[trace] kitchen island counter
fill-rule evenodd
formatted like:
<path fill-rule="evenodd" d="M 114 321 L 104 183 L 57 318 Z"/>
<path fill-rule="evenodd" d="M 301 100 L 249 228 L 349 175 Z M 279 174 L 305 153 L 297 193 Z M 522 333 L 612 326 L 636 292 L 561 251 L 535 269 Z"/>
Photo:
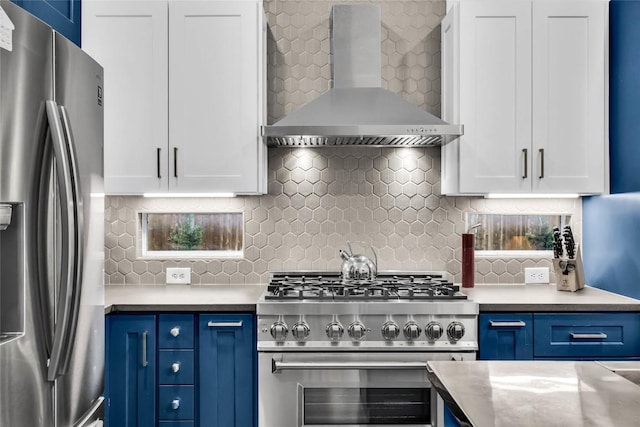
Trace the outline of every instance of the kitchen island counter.
<path fill-rule="evenodd" d="M 255 312 L 258 299 L 267 285 L 261 284 L 239 284 L 237 285 L 168 285 L 164 286 L 148 285 L 105 286 L 105 314 L 117 312 Z"/>
<path fill-rule="evenodd" d="M 478 303 L 481 312 L 580 312 L 624 311 L 640 312 L 640 300 L 635 299 L 588 286 L 576 292 L 557 291 L 555 284 L 547 285 L 501 284 L 479 284 L 472 288 L 461 288 L 460 290 L 470 298 Z"/>
<path fill-rule="evenodd" d="M 552 361 L 485 361 L 439 362 L 430 361 L 427 368 L 428 378 L 463 426 L 485 427 L 492 426 L 593 426 L 626 427 L 636 426 L 640 417 L 640 387 L 618 375 L 596 362 Z"/>

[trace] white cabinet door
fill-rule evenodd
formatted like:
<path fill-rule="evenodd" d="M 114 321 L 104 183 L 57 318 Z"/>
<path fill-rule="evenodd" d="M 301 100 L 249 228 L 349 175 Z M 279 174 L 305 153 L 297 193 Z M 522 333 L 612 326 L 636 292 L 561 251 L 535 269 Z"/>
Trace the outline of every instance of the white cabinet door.
<path fill-rule="evenodd" d="M 607 4 L 602 1 L 539 1 L 533 1 L 533 148 L 535 159 L 533 191 L 545 193 L 560 192 L 591 193 L 601 193 L 606 191 L 606 177 L 608 153 L 605 119 L 606 115 L 606 38 Z"/>
<path fill-rule="evenodd" d="M 607 2 L 602 0 L 540 0 L 532 1 L 494 0 L 462 1 L 450 10 L 442 25 L 443 119 L 464 125 L 464 135 L 442 148 L 442 194 L 533 193 L 566 193 L 595 194 L 607 192 L 608 183 L 608 149 L 606 124 L 607 54 Z"/>
<path fill-rule="evenodd" d="M 168 15 L 166 3 L 153 1 L 83 1 L 82 47 L 104 67 L 104 101 L 105 137 L 104 161 L 105 191 L 109 194 L 139 194 L 145 192 L 166 191 L 168 185 L 167 166 L 168 74 L 167 65 L 168 57 L 166 43 L 168 36 L 167 23 Z"/>
<path fill-rule="evenodd" d="M 466 193 L 486 192 L 488 188 L 493 192 L 529 192 L 531 188 L 530 173 L 531 119 L 531 4 L 527 2 L 504 0 L 467 2 L 462 5 L 460 17 L 460 115 L 465 128 L 465 134 L 460 140 L 460 191 Z"/>
<path fill-rule="evenodd" d="M 169 26 L 170 30 L 169 49 L 169 135 L 171 155 L 178 155 L 170 163 L 170 191 L 254 193 L 264 191 L 265 159 L 266 150 L 260 135 L 260 126 L 263 122 L 263 95 L 264 65 L 262 59 L 264 21 L 261 2 L 253 1 L 171 1 L 169 5 Z"/>

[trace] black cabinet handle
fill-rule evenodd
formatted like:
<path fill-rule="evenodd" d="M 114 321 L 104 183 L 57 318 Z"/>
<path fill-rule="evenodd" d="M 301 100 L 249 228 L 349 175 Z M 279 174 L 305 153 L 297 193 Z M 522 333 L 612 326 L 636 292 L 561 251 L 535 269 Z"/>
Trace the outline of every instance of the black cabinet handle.
<path fill-rule="evenodd" d="M 161 178 L 161 148 L 157 148 L 157 178 Z"/>
<path fill-rule="evenodd" d="M 178 154 L 178 147 L 174 147 L 174 177 L 177 178 L 178 176 L 178 166 L 177 168 L 178 160 L 177 162 Z"/>

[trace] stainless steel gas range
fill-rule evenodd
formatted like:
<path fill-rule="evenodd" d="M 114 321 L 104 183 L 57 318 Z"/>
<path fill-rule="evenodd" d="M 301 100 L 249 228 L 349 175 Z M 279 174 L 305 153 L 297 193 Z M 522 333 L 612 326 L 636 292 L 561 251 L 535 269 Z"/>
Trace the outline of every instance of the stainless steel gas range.
<path fill-rule="evenodd" d="M 477 330 L 478 306 L 439 273 L 381 273 L 373 280 L 344 280 L 336 273 L 297 272 L 293 273 L 274 273 L 267 289 L 257 305 L 259 366 L 259 427 L 346 426 L 384 425 L 427 426 L 442 425 L 443 406 L 426 378 L 426 362 L 432 360 L 474 360 L 478 349 Z"/>

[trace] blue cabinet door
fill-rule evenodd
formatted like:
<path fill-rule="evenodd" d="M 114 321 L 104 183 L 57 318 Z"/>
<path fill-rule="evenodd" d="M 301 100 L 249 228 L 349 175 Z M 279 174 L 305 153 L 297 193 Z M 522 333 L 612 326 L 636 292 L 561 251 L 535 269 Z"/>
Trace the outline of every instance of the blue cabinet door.
<path fill-rule="evenodd" d="M 248 314 L 199 315 L 199 344 L 198 349 L 199 371 L 199 418 L 201 426 L 206 421 L 207 427 L 253 427 L 257 425 L 256 404 L 256 339 L 254 315 Z"/>
<path fill-rule="evenodd" d="M 79 46 L 81 45 L 81 0 L 12 0 L 13 2 L 48 24 L 58 32 Z"/>
<path fill-rule="evenodd" d="M 533 317 L 531 313 L 496 314 L 488 313 L 479 315 L 479 359 L 484 360 L 533 360 Z"/>
<path fill-rule="evenodd" d="M 156 423 L 156 317 L 152 315 L 111 315 L 107 317 L 106 350 L 105 393 L 108 400 L 106 407 L 106 419 L 108 427 L 154 427 Z"/>

